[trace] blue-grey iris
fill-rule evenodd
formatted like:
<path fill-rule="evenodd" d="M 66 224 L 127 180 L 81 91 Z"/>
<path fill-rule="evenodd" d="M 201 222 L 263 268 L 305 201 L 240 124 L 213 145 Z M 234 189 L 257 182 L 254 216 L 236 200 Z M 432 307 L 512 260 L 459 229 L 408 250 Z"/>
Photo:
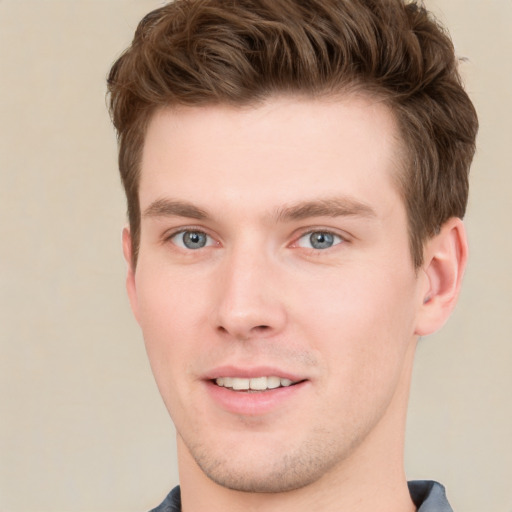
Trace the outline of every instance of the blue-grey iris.
<path fill-rule="evenodd" d="M 185 231 L 182 236 L 183 243 L 187 248 L 192 249 L 199 249 L 205 247 L 207 240 L 207 236 L 205 233 L 194 231 Z"/>
<path fill-rule="evenodd" d="M 316 249 L 324 249 L 329 248 L 333 245 L 334 241 L 334 237 L 332 234 L 324 232 L 313 232 L 310 236 L 310 242 L 312 247 Z"/>

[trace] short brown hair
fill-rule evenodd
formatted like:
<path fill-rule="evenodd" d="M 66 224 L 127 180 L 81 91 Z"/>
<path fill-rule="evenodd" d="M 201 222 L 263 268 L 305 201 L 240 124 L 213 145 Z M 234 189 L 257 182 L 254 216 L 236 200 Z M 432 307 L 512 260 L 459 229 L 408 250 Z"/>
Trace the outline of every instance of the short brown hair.
<path fill-rule="evenodd" d="M 474 152 L 478 122 L 474 108 L 463 88 L 452 43 L 447 33 L 420 3 L 400 0 L 176 0 L 148 14 L 140 23 L 131 45 L 113 65 L 108 78 L 111 117 L 118 133 L 120 171 L 128 202 L 128 213 L 133 242 L 132 262 L 136 263 L 140 236 L 140 211 L 138 191 L 141 158 L 147 124 L 155 110 L 165 106 L 218 104 L 245 105 L 256 104 L 275 94 L 329 95 L 355 89 L 380 98 L 389 105 L 398 122 L 406 155 L 403 171 L 396 173 L 408 215 L 411 250 L 415 266 L 420 267 L 423 259 L 423 243 L 437 232 L 445 221 L 454 216 L 462 218 L 467 205 L 469 168 Z"/>

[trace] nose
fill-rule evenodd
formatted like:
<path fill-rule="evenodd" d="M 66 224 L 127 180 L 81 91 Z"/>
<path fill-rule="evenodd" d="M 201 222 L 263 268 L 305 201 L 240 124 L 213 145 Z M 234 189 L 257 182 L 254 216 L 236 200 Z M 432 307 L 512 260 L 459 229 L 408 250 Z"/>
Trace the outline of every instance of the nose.
<path fill-rule="evenodd" d="M 285 290 L 283 290 L 279 276 L 279 270 L 269 257 L 264 254 L 246 250 L 242 251 L 234 251 L 222 263 L 222 267 L 219 272 L 217 281 L 218 285 L 213 318 L 215 329 L 224 336 L 243 341 L 256 338 L 268 338 L 280 333 L 286 325 L 287 315 L 285 304 Z"/>

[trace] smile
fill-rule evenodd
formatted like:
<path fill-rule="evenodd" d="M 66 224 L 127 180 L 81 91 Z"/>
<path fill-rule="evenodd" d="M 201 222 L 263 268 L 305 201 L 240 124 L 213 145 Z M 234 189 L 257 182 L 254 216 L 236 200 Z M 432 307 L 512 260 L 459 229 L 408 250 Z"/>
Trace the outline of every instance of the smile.
<path fill-rule="evenodd" d="M 215 404 L 225 411 L 240 416 L 256 417 L 272 413 L 282 412 L 298 403 L 310 387 L 310 380 L 302 376 L 288 374 L 275 368 L 236 368 L 227 366 L 222 368 L 217 368 L 203 381 L 206 385 L 206 389 Z"/>
<path fill-rule="evenodd" d="M 249 378 L 235 377 L 220 377 L 215 379 L 215 385 L 237 391 L 263 391 L 270 390 L 282 387 L 288 387 L 297 383 L 289 379 L 275 376 L 262 376 L 260 377 Z"/>

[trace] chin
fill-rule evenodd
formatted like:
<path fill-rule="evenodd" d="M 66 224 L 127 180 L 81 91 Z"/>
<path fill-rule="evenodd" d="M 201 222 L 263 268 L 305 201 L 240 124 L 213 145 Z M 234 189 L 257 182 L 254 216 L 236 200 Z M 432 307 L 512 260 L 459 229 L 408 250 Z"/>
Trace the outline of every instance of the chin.
<path fill-rule="evenodd" d="M 319 480 L 333 468 L 340 459 L 331 450 L 331 456 L 326 456 L 327 450 L 322 449 L 318 446 L 315 447 L 309 444 L 286 454 L 281 453 L 277 450 L 258 450 L 259 454 L 252 452 L 240 454 L 238 449 L 235 453 L 235 458 L 219 454 L 207 453 L 200 449 L 189 450 L 196 463 L 204 474 L 215 483 L 230 490 L 251 493 L 280 493 L 296 490 L 312 484 Z"/>

